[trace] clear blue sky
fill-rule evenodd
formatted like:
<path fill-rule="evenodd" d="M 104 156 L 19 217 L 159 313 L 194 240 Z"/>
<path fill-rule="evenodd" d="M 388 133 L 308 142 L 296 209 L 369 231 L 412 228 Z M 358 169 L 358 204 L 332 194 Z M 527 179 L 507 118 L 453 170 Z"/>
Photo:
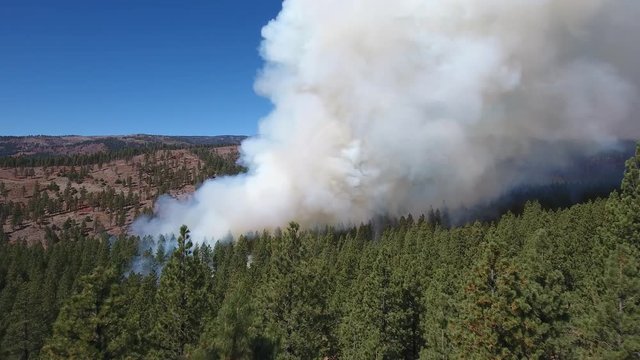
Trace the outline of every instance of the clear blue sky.
<path fill-rule="evenodd" d="M 253 83 L 262 62 L 258 53 L 261 28 L 280 11 L 282 0 L 0 0 L 0 135 L 53 134 L 77 134 L 96 135 L 141 133 L 179 135 L 256 134 L 258 120 L 270 111 L 270 103 L 254 94 Z"/>

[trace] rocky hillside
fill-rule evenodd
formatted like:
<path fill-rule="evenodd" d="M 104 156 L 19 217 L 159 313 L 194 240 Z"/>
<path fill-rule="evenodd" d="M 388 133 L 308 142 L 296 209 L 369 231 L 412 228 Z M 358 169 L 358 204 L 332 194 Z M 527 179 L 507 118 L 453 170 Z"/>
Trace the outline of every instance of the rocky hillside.
<path fill-rule="evenodd" d="M 150 212 L 156 198 L 163 194 L 179 197 L 188 196 L 202 181 L 221 175 L 234 174 L 244 170 L 236 164 L 240 137 L 194 137 L 168 138 L 166 142 L 160 137 L 132 136 L 106 138 L 54 137 L 2 138 L 5 149 L 8 143 L 16 145 L 11 157 L 0 157 L 0 236 L 13 242 L 41 243 L 48 244 L 70 236 L 69 232 L 76 232 L 83 236 L 102 234 L 117 235 L 123 233 L 138 215 Z"/>

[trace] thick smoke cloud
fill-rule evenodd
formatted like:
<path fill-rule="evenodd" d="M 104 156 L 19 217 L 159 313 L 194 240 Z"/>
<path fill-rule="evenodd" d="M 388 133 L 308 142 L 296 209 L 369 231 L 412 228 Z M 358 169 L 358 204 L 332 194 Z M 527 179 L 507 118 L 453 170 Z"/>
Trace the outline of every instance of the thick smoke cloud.
<path fill-rule="evenodd" d="M 640 138 L 637 86 L 640 82 L 640 51 L 634 39 L 639 32 L 640 0 L 393 0 L 285 0 L 280 15 L 263 29 L 262 55 L 266 63 L 256 83 L 256 90 L 273 101 L 274 111 L 261 122 L 258 136 L 242 143 L 242 161 L 249 169 L 248 174 L 208 181 L 187 202 L 164 198 L 157 202 L 155 217 L 137 221 L 133 230 L 141 234 L 173 233 L 183 223 L 190 227 L 195 238 L 217 239 L 232 234 L 281 226 L 292 220 L 308 225 L 362 222 L 381 214 L 402 214 L 443 204 L 467 205 L 495 196 L 511 186 L 532 180 L 520 164 L 531 159 L 535 146 L 557 144 L 535 163 L 556 166 L 564 161 L 563 143 L 578 144 L 593 151 L 613 145 L 618 138 Z"/>

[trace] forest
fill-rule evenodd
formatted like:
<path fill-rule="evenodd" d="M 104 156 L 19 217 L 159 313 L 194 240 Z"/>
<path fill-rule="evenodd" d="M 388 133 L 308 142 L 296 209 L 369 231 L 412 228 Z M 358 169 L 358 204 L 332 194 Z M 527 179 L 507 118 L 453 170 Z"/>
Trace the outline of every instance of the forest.
<path fill-rule="evenodd" d="M 640 358 L 640 144 L 626 166 L 620 188 L 607 196 L 566 207 L 550 208 L 534 201 L 526 203 L 521 211 L 506 213 L 494 220 L 455 226 L 437 212 L 344 228 L 304 229 L 293 222 L 283 229 L 258 232 L 210 245 L 196 245 L 185 226 L 176 230 L 176 238 L 162 239 L 153 247 L 151 240 L 132 236 L 87 235 L 81 224 L 71 221 L 56 233 L 56 240 L 34 245 L 0 240 L 0 358 L 13 359 L 633 359 Z"/>

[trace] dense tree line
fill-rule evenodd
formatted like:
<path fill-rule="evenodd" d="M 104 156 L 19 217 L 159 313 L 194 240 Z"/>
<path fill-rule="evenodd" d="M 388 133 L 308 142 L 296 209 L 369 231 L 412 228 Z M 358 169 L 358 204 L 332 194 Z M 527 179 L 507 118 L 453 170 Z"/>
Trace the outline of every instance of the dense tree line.
<path fill-rule="evenodd" d="M 185 226 L 176 239 L 165 239 L 151 248 L 147 240 L 125 237 L 115 240 L 84 238 L 72 223 L 67 238 L 45 248 L 3 244 L 0 251 L 3 261 L 0 265 L 0 334 L 4 358 L 83 359 L 514 359 L 635 359 L 640 353 L 640 146 L 635 157 L 629 160 L 621 188 L 606 198 L 551 211 L 534 202 L 527 203 L 520 214 L 509 213 L 490 223 L 476 222 L 449 228 L 443 213 L 417 217 L 408 216 L 381 224 L 366 224 L 348 229 L 303 230 L 294 222 L 283 230 L 264 232 L 210 245 L 194 245 Z M 131 259 L 146 264 L 132 272 Z"/>
<path fill-rule="evenodd" d="M 183 145 L 155 144 L 145 144 L 144 146 L 134 147 L 129 144 L 124 143 L 119 146 L 110 146 L 108 151 L 102 151 L 91 154 L 57 155 L 47 154 L 40 154 L 24 156 L 4 156 L 0 157 L 0 167 L 13 168 L 48 167 L 73 166 L 102 165 L 115 160 L 127 160 L 139 155 L 152 154 L 162 150 L 199 149 L 212 149 L 226 144 L 189 146 Z M 101 143 L 107 140 L 100 140 Z"/>
<path fill-rule="evenodd" d="M 83 286 L 85 277 L 90 277 L 99 266 L 121 274 L 136 251 L 137 242 L 135 238 L 123 237 L 116 239 L 84 237 L 76 225 L 67 229 L 64 241 L 49 245 L 46 249 L 41 246 L 28 246 L 21 244 L 8 245 L 5 241 L 0 246 L 0 297 L 0 347 L 2 351 L 1 358 L 16 359 L 40 358 L 42 348 L 46 341 L 52 334 L 52 326 L 60 312 Z"/>
<path fill-rule="evenodd" d="M 42 167 L 77 166 L 81 166 L 107 163 L 111 161 L 125 159 L 130 159 L 138 155 L 155 152 L 159 150 L 175 150 L 183 147 L 154 144 L 139 148 L 126 147 L 122 149 L 102 152 L 98 152 L 93 154 L 55 155 L 45 154 L 25 156 L 16 156 L 0 157 L 0 167 L 15 168 Z"/>

